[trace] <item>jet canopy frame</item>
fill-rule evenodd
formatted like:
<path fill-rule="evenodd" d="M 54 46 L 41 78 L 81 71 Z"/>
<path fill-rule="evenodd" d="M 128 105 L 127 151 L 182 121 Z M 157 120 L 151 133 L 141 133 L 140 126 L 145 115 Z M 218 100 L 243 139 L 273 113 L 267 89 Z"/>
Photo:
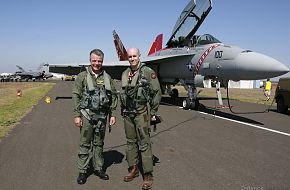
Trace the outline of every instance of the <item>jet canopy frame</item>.
<path fill-rule="evenodd" d="M 210 0 L 191 0 L 181 13 L 176 23 L 172 32 L 172 34 L 167 43 L 167 48 L 173 47 L 177 47 L 181 45 L 182 44 L 190 44 L 190 42 L 196 32 L 208 14 L 212 8 L 212 1 Z"/>
<path fill-rule="evenodd" d="M 217 43 L 223 43 L 211 35 L 209 34 L 205 34 L 203 35 L 198 37 L 197 35 L 196 38 L 197 36 L 196 40 L 197 38 L 196 43 L 195 45 L 194 43 L 195 46 L 202 45 Z"/>

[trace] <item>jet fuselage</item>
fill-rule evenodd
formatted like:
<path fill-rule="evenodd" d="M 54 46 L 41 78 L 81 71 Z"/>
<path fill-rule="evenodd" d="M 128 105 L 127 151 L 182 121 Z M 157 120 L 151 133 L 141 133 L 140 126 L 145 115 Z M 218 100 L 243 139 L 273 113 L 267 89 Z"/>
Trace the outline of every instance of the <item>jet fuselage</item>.
<path fill-rule="evenodd" d="M 290 70 L 284 65 L 278 61 L 268 56 L 247 50 L 234 46 L 230 46 L 219 43 L 211 43 L 213 44 L 199 45 L 189 48 L 185 47 L 179 48 L 169 48 L 160 50 L 149 56 L 150 57 L 158 56 L 181 55 L 183 56 L 169 59 L 159 60 L 148 64 L 154 64 L 158 65 L 158 73 L 161 81 L 167 81 L 174 78 L 176 79 L 182 79 L 188 81 L 193 80 L 194 76 L 201 75 L 206 78 L 226 80 L 255 80 L 275 77 L 286 73 Z"/>

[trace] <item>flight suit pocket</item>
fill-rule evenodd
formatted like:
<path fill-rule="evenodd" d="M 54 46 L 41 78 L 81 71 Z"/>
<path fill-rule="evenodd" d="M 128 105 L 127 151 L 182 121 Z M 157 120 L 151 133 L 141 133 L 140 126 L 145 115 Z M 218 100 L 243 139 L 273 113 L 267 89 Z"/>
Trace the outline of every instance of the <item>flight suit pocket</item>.
<path fill-rule="evenodd" d="M 146 114 L 143 115 L 144 121 L 145 123 L 148 122 L 149 118 L 150 117 Z"/>

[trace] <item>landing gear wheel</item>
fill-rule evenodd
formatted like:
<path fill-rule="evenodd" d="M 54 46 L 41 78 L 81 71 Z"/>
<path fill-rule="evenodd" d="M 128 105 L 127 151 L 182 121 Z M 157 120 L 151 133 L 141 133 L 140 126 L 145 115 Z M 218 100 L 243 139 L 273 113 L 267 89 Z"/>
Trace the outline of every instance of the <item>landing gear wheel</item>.
<path fill-rule="evenodd" d="M 171 94 L 170 95 L 172 99 L 174 99 L 178 98 L 179 94 L 177 89 L 172 89 Z"/>
<path fill-rule="evenodd" d="M 198 110 L 199 108 L 199 100 L 195 100 L 195 106 L 193 108 L 194 110 Z"/>
<path fill-rule="evenodd" d="M 276 101 L 277 101 L 277 111 L 280 113 L 285 113 L 283 114 L 287 113 L 288 109 L 287 105 L 285 105 L 284 100 L 282 97 L 278 97 Z"/>
<path fill-rule="evenodd" d="M 182 104 L 183 108 L 183 109 L 188 110 L 189 109 L 191 105 L 189 99 L 187 98 L 185 99 L 184 99 Z"/>
<path fill-rule="evenodd" d="M 183 100 L 183 104 L 181 105 L 183 105 L 183 109 L 187 110 L 189 109 L 198 110 L 199 105 L 199 101 L 198 100 L 194 100 L 192 101 L 188 98 L 187 98 Z"/>

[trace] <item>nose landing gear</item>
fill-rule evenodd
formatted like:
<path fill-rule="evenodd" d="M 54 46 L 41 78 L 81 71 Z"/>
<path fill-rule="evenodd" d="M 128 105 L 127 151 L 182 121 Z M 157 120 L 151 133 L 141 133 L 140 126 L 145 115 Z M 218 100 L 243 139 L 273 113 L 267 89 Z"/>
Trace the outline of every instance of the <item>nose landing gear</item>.
<path fill-rule="evenodd" d="M 184 86 L 187 91 L 187 95 L 189 96 L 184 99 L 182 104 L 183 108 L 183 109 L 187 110 L 189 109 L 198 110 L 199 105 L 199 101 L 197 97 L 198 93 L 196 90 L 196 88 L 190 85 L 185 85 L 187 86 Z"/>

